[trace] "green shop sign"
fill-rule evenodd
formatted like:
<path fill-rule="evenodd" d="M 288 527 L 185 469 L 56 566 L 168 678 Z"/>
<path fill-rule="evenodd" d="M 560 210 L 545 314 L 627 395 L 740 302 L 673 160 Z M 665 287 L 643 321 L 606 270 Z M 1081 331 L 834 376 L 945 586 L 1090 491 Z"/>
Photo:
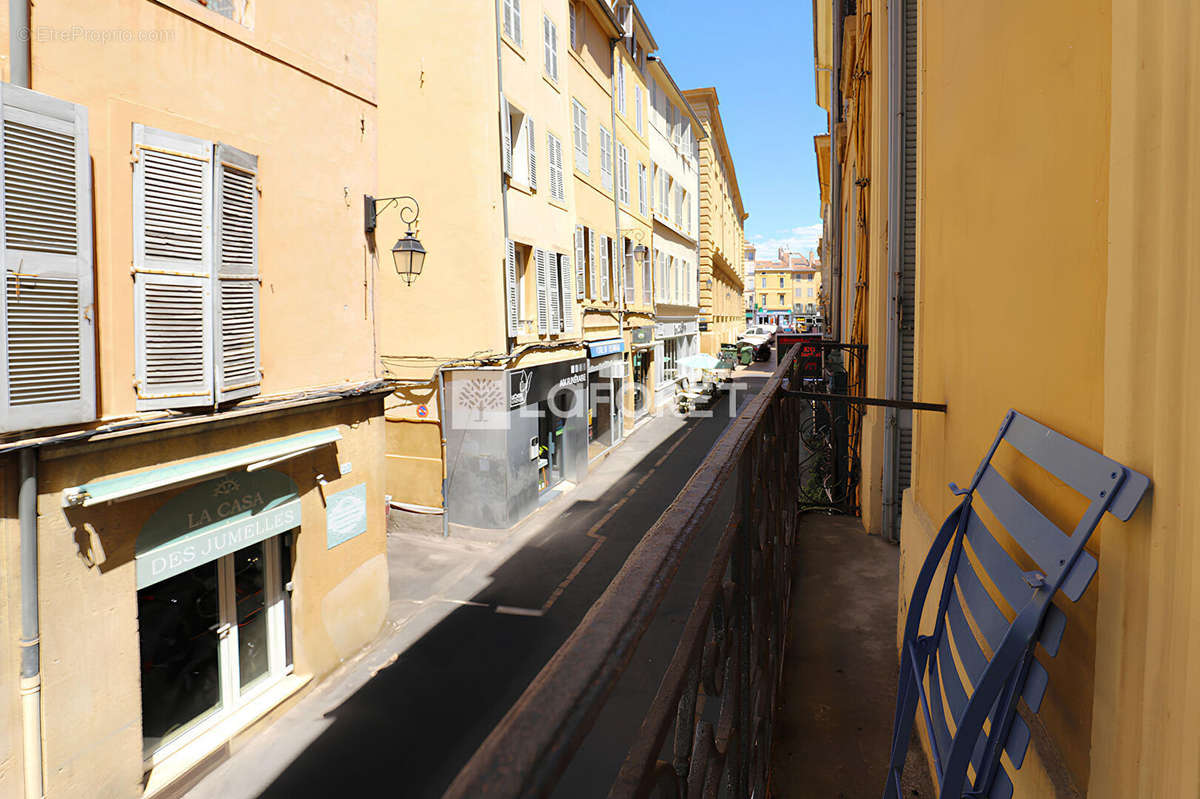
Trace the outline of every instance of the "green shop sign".
<path fill-rule="evenodd" d="M 301 502 L 296 485 L 286 474 L 272 470 L 264 469 L 252 472 L 239 471 L 200 483 L 172 498 L 149 519 L 138 536 L 135 556 L 137 589 L 143 588 L 299 526 L 301 522 Z"/>

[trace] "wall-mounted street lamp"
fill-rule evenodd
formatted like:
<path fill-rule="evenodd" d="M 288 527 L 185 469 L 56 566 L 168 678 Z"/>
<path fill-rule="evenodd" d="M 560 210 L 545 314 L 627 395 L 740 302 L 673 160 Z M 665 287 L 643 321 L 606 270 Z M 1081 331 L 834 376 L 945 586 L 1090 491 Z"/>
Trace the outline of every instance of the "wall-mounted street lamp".
<path fill-rule="evenodd" d="M 391 249 L 396 271 L 403 278 L 407 285 L 411 285 L 422 272 L 426 251 L 418 238 L 414 235 L 413 226 L 419 218 L 419 206 L 415 198 L 408 196 L 377 198 L 364 194 L 364 225 L 366 233 L 373 233 L 376 228 L 378 215 L 388 208 L 395 206 L 400 208 L 400 217 L 407 227 L 406 235 L 399 239 Z"/>

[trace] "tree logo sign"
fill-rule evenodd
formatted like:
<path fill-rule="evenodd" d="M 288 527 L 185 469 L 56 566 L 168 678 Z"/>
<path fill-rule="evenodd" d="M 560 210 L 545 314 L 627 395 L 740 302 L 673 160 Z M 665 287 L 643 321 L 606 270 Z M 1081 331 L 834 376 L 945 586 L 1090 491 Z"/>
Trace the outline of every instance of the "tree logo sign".
<path fill-rule="evenodd" d="M 460 373 L 450 383 L 452 426 L 457 429 L 504 429 L 507 423 L 507 410 L 505 402 L 504 377 L 503 372 L 474 372 L 470 373 Z"/>

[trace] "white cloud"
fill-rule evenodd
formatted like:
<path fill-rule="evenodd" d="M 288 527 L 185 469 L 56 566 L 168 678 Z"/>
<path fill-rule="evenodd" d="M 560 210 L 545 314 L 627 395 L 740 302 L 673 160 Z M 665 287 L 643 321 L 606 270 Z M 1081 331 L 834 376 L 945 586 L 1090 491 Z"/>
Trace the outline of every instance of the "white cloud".
<path fill-rule="evenodd" d="M 821 222 L 791 228 L 790 234 L 771 237 L 760 235 L 751 236 L 750 242 L 758 249 L 758 259 L 765 259 L 774 257 L 777 250 L 781 248 L 792 252 L 806 254 L 811 250 L 815 252 L 822 234 L 823 226 Z"/>

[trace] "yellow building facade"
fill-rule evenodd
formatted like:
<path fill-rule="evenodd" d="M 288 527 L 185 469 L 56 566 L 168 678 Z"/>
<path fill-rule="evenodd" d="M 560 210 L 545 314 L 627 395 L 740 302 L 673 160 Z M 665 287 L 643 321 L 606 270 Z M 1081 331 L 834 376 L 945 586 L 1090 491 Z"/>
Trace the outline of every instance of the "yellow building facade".
<path fill-rule="evenodd" d="M 1190 585 L 1197 561 L 1190 544 L 1197 504 L 1187 419 L 1194 390 L 1186 365 L 1200 344 L 1186 317 L 1195 302 L 1186 254 L 1199 237 L 1189 188 L 1196 179 L 1195 138 L 1187 133 L 1194 102 L 1175 90 L 1200 76 L 1190 55 L 1195 26 L 1186 4 L 1117 0 L 1102 5 L 1017 3 L 1000 10 L 937 1 L 886 8 L 872 0 L 845 21 L 840 89 L 822 95 L 851 114 L 837 121 L 847 141 L 837 156 L 843 197 L 829 204 L 845 216 L 850 202 L 865 210 L 861 247 L 848 247 L 846 225 L 827 222 L 827 236 L 841 234 L 830 273 L 840 275 L 846 335 L 859 335 L 869 348 L 868 395 L 903 396 L 889 363 L 888 330 L 904 333 L 889 302 L 888 273 L 912 271 L 911 306 L 900 311 L 913 325 L 912 399 L 947 404 L 946 414 L 916 413 L 911 428 L 911 485 L 902 494 L 900 622 L 918 569 L 953 499 L 944 486 L 971 475 L 1009 407 L 1149 476 L 1154 489 L 1128 523 L 1104 523 L 1088 547 L 1099 560 L 1099 577 L 1078 603 L 1060 603 L 1068 618 L 1062 649 L 1049 663 L 1049 689 L 1022 769 L 1010 769 L 1017 796 L 1191 796 L 1200 770 L 1194 751 L 1200 738 L 1190 684 L 1196 661 L 1187 633 L 1198 610 Z M 889 430 L 886 418 L 867 416 L 862 454 L 864 525 L 879 531 L 887 514 L 883 498 Z M 1080 498 L 1011 453 L 1000 451 L 1000 468 L 1057 524 L 1078 515 Z M 832 64 L 829 8 L 818 2 L 817 65 Z M 1017 262 L 987 243 L 1021 229 L 1023 258 Z M 847 271 L 856 267 L 869 285 L 866 299 L 846 304 Z M 865 166 L 872 191 L 853 200 L 845 172 Z M 905 156 L 888 141 L 916 144 Z"/>
<path fill-rule="evenodd" d="M 388 607 L 383 475 L 383 393 L 372 351 L 379 276 L 367 256 L 361 197 L 376 192 L 375 6 L 368 2 L 220 12 L 189 1 L 28 4 L 29 20 L 3 15 L 3 148 L 8 292 L 3 321 L 8 339 L 0 465 L 0 636 L 0 796 L 153 796 L 335 669 L 378 634 Z M 20 186 L 37 187 L 41 201 L 30 205 Z"/>
<path fill-rule="evenodd" d="M 722 343 L 732 343 L 744 328 L 743 290 L 744 222 L 749 215 L 745 212 L 733 162 L 720 117 L 716 88 L 684 90 L 684 95 L 701 121 L 706 135 L 700 141 L 700 267 L 699 274 L 701 347 L 703 352 L 716 353 Z"/>

